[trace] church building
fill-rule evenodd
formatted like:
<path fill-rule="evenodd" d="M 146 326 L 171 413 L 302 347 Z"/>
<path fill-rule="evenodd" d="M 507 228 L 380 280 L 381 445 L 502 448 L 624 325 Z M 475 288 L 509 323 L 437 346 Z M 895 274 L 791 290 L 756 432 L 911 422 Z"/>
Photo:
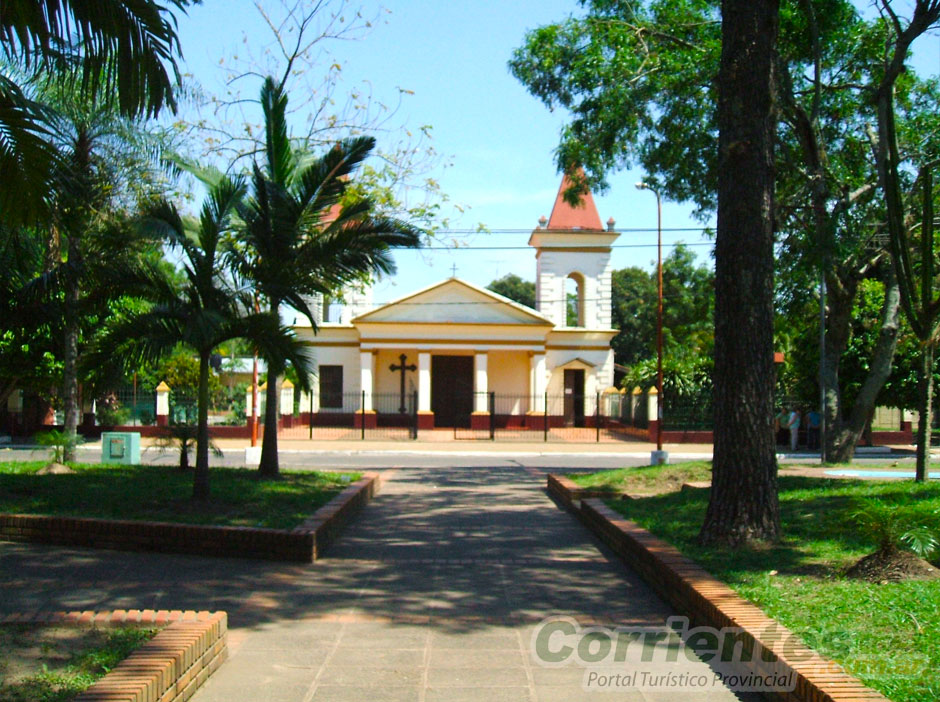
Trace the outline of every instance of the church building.
<path fill-rule="evenodd" d="M 603 227 L 591 194 L 587 194 L 577 208 L 565 202 L 563 192 L 571 183 L 564 177 L 548 221 L 543 216 L 529 238 L 536 264 L 536 299 L 535 310 L 454 276 L 382 306 L 373 306 L 371 289 L 347 295 L 338 322 L 321 321 L 316 336 L 307 323 L 295 329 L 312 346 L 316 369 L 312 395 L 301 398 L 302 413 L 312 412 L 312 424 L 345 423 L 370 426 L 394 425 L 400 417 L 417 415 L 418 429 L 489 426 L 491 411 L 499 425 L 541 429 L 546 421 L 552 426 L 584 426 L 593 416 L 597 394 L 613 386 L 614 361 L 610 341 L 618 332 L 611 328 L 611 246 L 617 238 L 613 218 Z M 576 307 L 565 291 L 576 286 Z M 324 304 L 316 305 L 322 321 Z"/>

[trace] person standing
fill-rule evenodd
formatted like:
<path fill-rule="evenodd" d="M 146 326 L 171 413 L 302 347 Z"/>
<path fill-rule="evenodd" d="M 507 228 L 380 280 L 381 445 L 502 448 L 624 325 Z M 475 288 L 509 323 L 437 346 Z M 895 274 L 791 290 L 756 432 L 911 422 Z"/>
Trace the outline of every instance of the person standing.
<path fill-rule="evenodd" d="M 790 432 L 790 445 L 791 451 L 796 451 L 798 443 L 798 436 L 801 418 L 800 413 L 796 406 L 793 406 L 790 411 L 786 425 Z"/>
<path fill-rule="evenodd" d="M 775 423 L 774 421 L 776 443 L 779 445 L 786 445 L 787 441 L 787 429 L 789 418 L 789 413 L 786 406 L 781 406 L 780 410 L 775 416 Z"/>
<path fill-rule="evenodd" d="M 818 410 L 814 408 L 807 415 L 807 446 L 812 449 L 820 447 L 821 414 Z"/>

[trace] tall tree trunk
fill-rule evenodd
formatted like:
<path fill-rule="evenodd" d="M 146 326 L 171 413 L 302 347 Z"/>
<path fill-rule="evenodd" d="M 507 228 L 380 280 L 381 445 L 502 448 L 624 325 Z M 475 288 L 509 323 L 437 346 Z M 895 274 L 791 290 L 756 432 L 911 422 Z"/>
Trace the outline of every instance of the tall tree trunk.
<path fill-rule="evenodd" d="M 842 409 L 839 374 L 842 355 L 847 347 L 851 330 L 852 310 L 858 287 L 858 279 L 852 275 L 840 275 L 835 271 L 827 276 L 827 308 L 824 362 L 820 373 L 826 388 L 824 407 L 826 429 L 825 444 L 823 448 L 825 462 L 831 462 L 836 452 L 836 446 L 841 443 L 837 438 L 842 420 Z"/>
<path fill-rule="evenodd" d="M 774 370 L 773 361 L 773 144 L 775 123 L 772 69 L 778 23 L 778 0 L 722 0 L 722 48 L 719 81 L 719 118 L 718 215 L 715 255 L 715 434 L 713 474 L 709 505 L 699 537 L 701 542 L 736 546 L 759 540 L 777 540 L 780 530 L 773 423 Z"/>
<path fill-rule="evenodd" d="M 845 463 L 852 461 L 856 447 L 872 416 L 880 392 L 891 373 L 899 333 L 900 289 L 893 266 L 887 265 L 884 269 L 885 294 L 881 312 L 879 336 L 872 353 L 868 372 L 848 416 L 842 405 L 838 385 L 828 386 L 834 388 L 836 407 L 833 420 L 826 418 L 832 428 L 827 438 L 826 462 Z M 841 356 L 848 344 L 848 335 L 844 334 L 840 347 L 833 350 Z"/>
<path fill-rule="evenodd" d="M 208 501 L 210 494 L 209 469 L 209 431 L 208 426 L 209 380 L 209 351 L 201 351 L 199 362 L 199 379 L 197 409 L 197 430 L 196 463 L 193 482 L 193 500 Z"/>
<path fill-rule="evenodd" d="M 917 450 L 915 474 L 915 481 L 922 482 L 927 479 L 929 469 L 932 415 L 934 358 L 935 352 L 933 343 L 929 342 L 922 345 L 921 356 L 919 385 L 919 418 L 917 432 Z"/>
<path fill-rule="evenodd" d="M 259 474 L 264 477 L 273 478 L 279 476 L 278 447 L 277 443 L 278 423 L 278 401 L 279 397 L 278 378 L 269 359 L 266 394 L 265 420 L 261 454 L 259 466 Z"/>
<path fill-rule="evenodd" d="M 64 431 L 70 441 L 64 445 L 63 462 L 75 461 L 75 441 L 77 434 L 79 408 L 78 403 L 78 373 L 77 368 L 79 324 L 78 319 L 79 284 L 76 270 L 79 256 L 76 237 L 70 237 L 68 253 L 69 258 L 66 279 L 64 319 L 63 390 Z"/>

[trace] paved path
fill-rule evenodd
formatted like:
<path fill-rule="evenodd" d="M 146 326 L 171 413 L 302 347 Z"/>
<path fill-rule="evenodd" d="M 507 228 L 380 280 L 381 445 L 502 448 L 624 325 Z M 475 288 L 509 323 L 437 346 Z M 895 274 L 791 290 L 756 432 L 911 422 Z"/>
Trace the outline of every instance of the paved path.
<path fill-rule="evenodd" d="M 37 608 L 169 608 L 226 609 L 230 616 L 230 659 L 194 697 L 195 702 L 351 700 L 545 701 L 614 700 L 618 702 L 684 700 L 689 702 L 743 699 L 720 687 L 705 691 L 620 689 L 615 694 L 583 690 L 586 669 L 573 664 L 552 669 L 537 664 L 529 650 L 535 625 L 549 615 L 568 615 L 583 625 L 662 627 L 670 611 L 645 585 L 576 521 L 553 504 L 542 489 L 545 475 L 530 468 L 505 466 L 396 470 L 375 500 L 346 531 L 323 560 L 309 566 L 0 544 L 0 611 Z M 707 665 L 697 662 L 661 664 L 660 671 L 712 675 Z"/>

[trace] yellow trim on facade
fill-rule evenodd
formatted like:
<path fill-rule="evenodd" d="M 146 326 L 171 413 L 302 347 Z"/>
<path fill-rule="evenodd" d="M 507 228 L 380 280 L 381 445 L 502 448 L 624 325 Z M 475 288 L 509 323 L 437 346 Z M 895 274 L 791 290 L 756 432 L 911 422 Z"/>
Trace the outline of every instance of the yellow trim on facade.
<path fill-rule="evenodd" d="M 453 338 L 444 340 L 432 337 L 403 339 L 393 338 L 371 337 L 361 339 L 361 345 L 384 344 L 395 344 L 412 347 L 429 345 L 434 346 L 442 346 L 489 345 L 524 346 L 541 346 L 544 342 L 540 340 L 494 339 Z"/>
<path fill-rule="evenodd" d="M 359 340 L 341 341 L 318 341 L 316 338 L 312 340 L 303 340 L 302 343 L 308 346 L 331 347 L 358 347 L 362 344 Z"/>
<path fill-rule="evenodd" d="M 549 328 L 554 326 L 551 322 L 545 321 L 541 321 L 537 323 L 525 323 L 481 322 L 477 321 L 465 322 L 424 321 L 378 320 L 358 321 L 356 327 L 362 327 L 370 325 L 400 325 L 405 326 L 434 325 L 451 327 L 454 326 L 491 326 L 503 328 L 507 327 L 516 328 L 523 328 L 530 329 L 534 327 L 545 327 Z"/>
<path fill-rule="evenodd" d="M 588 351 L 606 351 L 612 348 L 608 345 L 604 346 L 567 345 L 546 345 L 546 350 L 572 350 L 581 351 L 579 350 Z"/>
<path fill-rule="evenodd" d="M 547 246 L 547 247 L 540 249 L 536 252 L 536 260 L 544 253 L 562 252 L 563 253 L 611 253 L 612 250 L 610 246 L 605 247 L 601 246 L 595 247 L 555 247 Z"/>

